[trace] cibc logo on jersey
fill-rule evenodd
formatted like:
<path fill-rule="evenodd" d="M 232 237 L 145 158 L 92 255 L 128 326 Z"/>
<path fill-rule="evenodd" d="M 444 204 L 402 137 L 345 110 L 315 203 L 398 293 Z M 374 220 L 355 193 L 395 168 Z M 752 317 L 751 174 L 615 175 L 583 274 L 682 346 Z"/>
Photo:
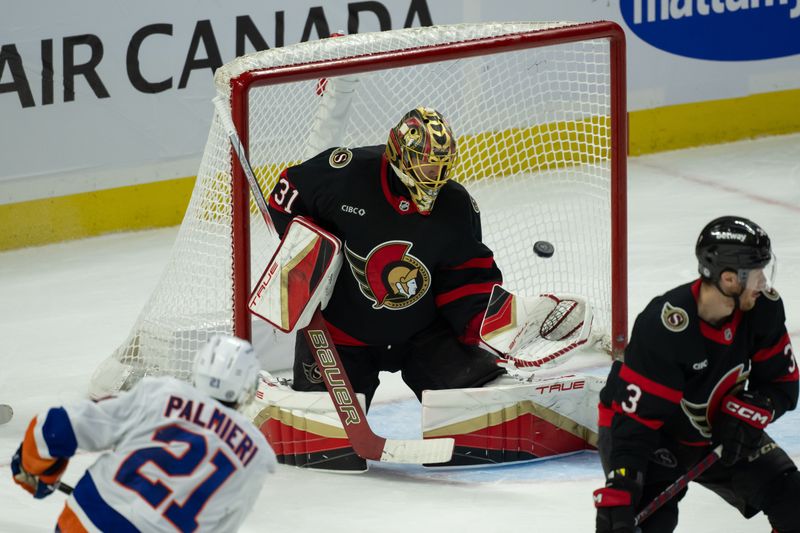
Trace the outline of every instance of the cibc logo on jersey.
<path fill-rule="evenodd" d="M 374 309 L 386 308 L 392 310 L 404 309 L 419 301 L 427 292 L 431 283 L 430 271 L 420 260 L 409 253 L 413 243 L 405 241 L 389 241 L 374 247 L 365 258 L 353 252 L 346 242 L 344 249 L 346 259 L 363 295 L 371 301 Z"/>

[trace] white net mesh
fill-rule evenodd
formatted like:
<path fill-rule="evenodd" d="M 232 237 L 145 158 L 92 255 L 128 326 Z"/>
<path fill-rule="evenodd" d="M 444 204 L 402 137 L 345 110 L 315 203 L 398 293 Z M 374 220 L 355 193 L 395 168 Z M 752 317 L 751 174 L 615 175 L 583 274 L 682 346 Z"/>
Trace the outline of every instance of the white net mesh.
<path fill-rule="evenodd" d="M 250 87 L 247 117 L 250 161 L 265 192 L 269 192 L 281 170 L 333 145 L 356 146 L 384 144 L 389 130 L 407 110 L 423 105 L 436 108 L 448 118 L 458 139 L 459 159 L 454 178 L 463 183 L 481 206 L 484 240 L 494 252 L 508 289 L 519 294 L 564 293 L 584 295 L 594 308 L 596 332 L 608 337 L 611 324 L 611 208 L 610 122 L 611 106 L 610 45 L 605 38 L 509 51 L 495 48 L 491 54 L 424 63 L 334 77 L 321 84 L 318 78 Z M 196 349 L 211 333 L 233 331 L 230 145 L 219 120 L 214 118 L 192 198 L 162 279 L 127 339 L 111 359 L 134 371 L 132 381 L 145 374 L 165 374 L 188 378 Z M 300 44 L 243 56 L 219 69 L 216 75 L 217 92 L 229 100 L 232 80 L 245 73 L 253 77 L 285 67 L 367 57 L 380 52 L 413 49 L 570 25 L 570 23 L 465 24 L 356 35 Z M 255 205 L 251 203 L 250 231 L 251 285 L 256 281 L 276 247 Z M 534 255 L 533 244 L 540 239 L 554 244 L 556 253 L 549 259 Z M 100 368 L 94 380 L 108 382 L 107 368 Z"/>

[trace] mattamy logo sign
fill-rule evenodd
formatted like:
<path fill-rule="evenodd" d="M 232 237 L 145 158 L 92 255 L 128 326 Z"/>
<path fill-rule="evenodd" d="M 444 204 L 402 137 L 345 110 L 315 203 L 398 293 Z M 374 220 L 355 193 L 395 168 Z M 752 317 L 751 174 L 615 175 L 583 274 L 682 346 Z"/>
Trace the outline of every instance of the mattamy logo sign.
<path fill-rule="evenodd" d="M 721 61 L 741 61 L 780 58 L 800 53 L 800 0 L 621 0 L 620 7 L 622 16 L 629 28 L 640 38 L 651 45 L 670 53 L 691 58 Z"/>

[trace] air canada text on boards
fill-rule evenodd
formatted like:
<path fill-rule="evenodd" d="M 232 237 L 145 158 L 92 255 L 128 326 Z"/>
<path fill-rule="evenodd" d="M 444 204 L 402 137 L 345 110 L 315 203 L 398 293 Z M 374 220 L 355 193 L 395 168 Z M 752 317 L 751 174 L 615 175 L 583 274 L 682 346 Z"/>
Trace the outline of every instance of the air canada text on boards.
<path fill-rule="evenodd" d="M 235 54 L 224 59 L 220 49 L 218 35 L 222 21 L 205 19 L 195 21 L 191 36 L 186 42 L 174 43 L 176 47 L 183 47 L 185 54 L 181 65 L 176 65 L 175 76 L 157 79 L 147 75 L 147 62 L 156 59 L 142 54 L 142 48 L 148 40 L 173 39 L 175 24 L 156 22 L 143 26 L 132 32 L 124 48 L 109 50 L 99 35 L 88 33 L 41 40 L 39 50 L 23 55 L 16 43 L 3 43 L 0 47 L 0 99 L 16 96 L 22 109 L 57 103 L 56 86 L 62 88 L 60 101 L 71 102 L 76 100 L 76 84 L 86 84 L 96 99 L 108 98 L 112 96 L 103 80 L 103 64 L 112 61 L 125 64 L 128 84 L 138 93 L 155 94 L 174 89 L 186 89 L 193 71 L 208 70 L 212 73 L 227 61 L 249 52 L 284 46 L 288 27 L 294 35 L 301 34 L 300 42 L 327 37 L 341 28 L 332 28 L 329 22 L 330 14 L 321 6 L 312 6 L 303 17 L 287 16 L 285 11 L 274 11 L 274 34 L 266 36 L 249 15 L 235 16 L 234 44 Z M 380 31 L 398 28 L 433 25 L 427 0 L 409 0 L 404 20 L 393 20 L 388 8 L 379 1 L 350 2 L 346 5 L 347 34 L 358 33 L 362 20 L 377 20 Z M 58 68 L 63 82 L 58 84 L 56 77 Z M 78 62 L 75 57 L 89 57 Z M 34 94 L 35 89 L 39 89 L 38 100 Z M 90 94 L 86 91 L 78 91 L 80 95 Z M 41 76 L 31 76 L 39 71 Z"/>

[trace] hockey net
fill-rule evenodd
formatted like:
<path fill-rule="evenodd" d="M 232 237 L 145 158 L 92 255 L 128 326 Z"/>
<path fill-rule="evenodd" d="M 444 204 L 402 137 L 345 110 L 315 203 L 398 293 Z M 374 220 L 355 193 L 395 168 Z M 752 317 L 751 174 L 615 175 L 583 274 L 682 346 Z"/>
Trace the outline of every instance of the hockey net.
<path fill-rule="evenodd" d="M 484 240 L 494 252 L 508 290 L 525 295 L 560 292 L 584 295 L 594 308 L 594 331 L 607 349 L 623 347 L 626 333 L 625 250 L 625 179 L 626 135 L 624 38 L 619 26 L 608 22 L 578 24 L 564 23 L 491 23 L 425 27 L 330 38 L 259 52 L 241 57 L 219 68 L 215 77 L 217 94 L 230 104 L 231 113 L 265 195 L 271 190 L 281 170 L 331 146 L 365 146 L 385 143 L 390 129 L 407 110 L 422 105 L 439 109 L 449 120 L 458 139 L 459 161 L 453 175 L 474 197 L 481 209 Z M 94 396 L 128 387 L 144 375 L 170 375 L 185 379 L 189 377 L 196 349 L 217 331 L 250 338 L 254 331 L 246 306 L 248 294 L 277 246 L 252 199 L 221 122 L 215 114 L 190 202 L 164 273 L 126 341 L 97 369 L 91 383 Z M 534 255 L 533 244 L 540 239 L 554 244 L 555 253 L 550 259 Z"/>

